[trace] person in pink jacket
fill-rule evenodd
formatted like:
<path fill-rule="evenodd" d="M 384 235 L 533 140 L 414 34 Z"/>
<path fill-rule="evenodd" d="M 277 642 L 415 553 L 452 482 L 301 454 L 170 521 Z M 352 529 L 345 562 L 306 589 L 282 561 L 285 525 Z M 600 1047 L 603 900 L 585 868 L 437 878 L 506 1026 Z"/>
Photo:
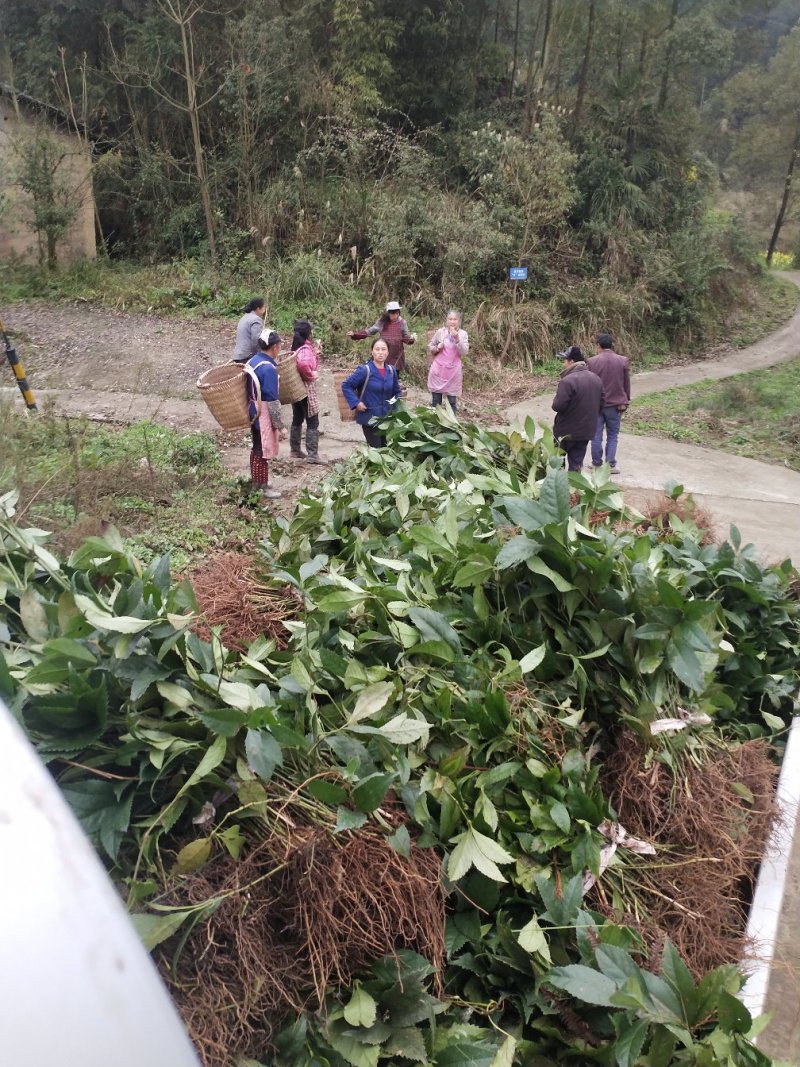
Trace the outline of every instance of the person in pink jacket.
<path fill-rule="evenodd" d="M 295 320 L 291 349 L 296 353 L 297 369 L 307 389 L 307 396 L 292 404 L 293 418 L 290 433 L 290 457 L 305 459 L 308 463 L 322 464 L 326 462 L 318 453 L 319 431 L 319 403 L 316 386 L 319 370 L 320 342 L 312 343 L 313 325 L 307 320 Z M 304 421 L 306 425 L 306 452 L 302 452 L 302 431 Z"/>
<path fill-rule="evenodd" d="M 428 387 L 432 394 L 432 407 L 441 405 L 445 395 L 455 415 L 457 408 L 457 399 L 462 393 L 463 374 L 462 359 L 469 351 L 468 333 L 461 328 L 461 313 L 452 309 L 448 313 L 445 326 L 436 331 L 428 345 L 428 352 L 432 359 L 428 376 Z"/>

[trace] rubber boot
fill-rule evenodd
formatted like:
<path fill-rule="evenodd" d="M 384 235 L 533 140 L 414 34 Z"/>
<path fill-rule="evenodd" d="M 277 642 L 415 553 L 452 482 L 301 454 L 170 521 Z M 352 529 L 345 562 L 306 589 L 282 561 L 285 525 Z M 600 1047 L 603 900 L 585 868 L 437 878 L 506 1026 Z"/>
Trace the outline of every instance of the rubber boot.
<path fill-rule="evenodd" d="M 327 464 L 326 460 L 318 455 L 318 449 L 319 433 L 318 429 L 308 427 L 306 431 L 306 449 L 307 451 L 306 462 L 316 464 Z"/>
<path fill-rule="evenodd" d="M 305 459 L 306 455 L 302 450 L 301 446 L 302 424 L 298 425 L 292 424 L 290 430 L 290 458 Z"/>

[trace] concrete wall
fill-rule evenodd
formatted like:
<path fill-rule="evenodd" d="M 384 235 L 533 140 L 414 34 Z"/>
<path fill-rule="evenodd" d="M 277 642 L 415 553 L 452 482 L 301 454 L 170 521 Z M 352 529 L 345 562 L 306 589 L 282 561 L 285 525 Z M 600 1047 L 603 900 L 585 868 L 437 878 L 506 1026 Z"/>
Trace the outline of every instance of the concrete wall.
<path fill-rule="evenodd" d="M 81 259 L 94 258 L 96 254 L 94 207 L 89 177 L 90 163 L 88 151 L 75 133 L 64 127 L 59 129 L 46 114 L 39 115 L 28 105 L 21 103 L 19 117 L 9 96 L 0 95 L 0 195 L 3 199 L 0 209 L 0 263 L 15 259 L 28 263 L 38 263 L 39 253 L 37 236 L 30 224 L 31 217 L 28 196 L 14 184 L 15 148 L 21 138 L 33 136 L 39 128 L 59 140 L 65 154 L 57 172 L 60 179 L 73 189 L 79 206 L 76 217 L 57 245 L 58 264 L 68 264 Z"/>

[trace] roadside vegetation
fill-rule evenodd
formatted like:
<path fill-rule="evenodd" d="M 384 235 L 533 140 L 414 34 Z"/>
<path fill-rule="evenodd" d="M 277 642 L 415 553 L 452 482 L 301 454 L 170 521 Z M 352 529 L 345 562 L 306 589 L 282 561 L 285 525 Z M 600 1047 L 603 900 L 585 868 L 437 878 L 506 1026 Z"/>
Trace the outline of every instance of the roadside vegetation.
<path fill-rule="evenodd" d="M 20 518 L 51 533 L 54 546 L 67 555 L 83 538 L 102 534 L 110 526 L 116 527 L 132 551 L 146 562 L 168 551 L 178 571 L 192 560 L 222 545 L 260 536 L 254 499 L 248 497 L 249 482 L 240 482 L 223 469 L 217 442 L 207 433 L 182 433 L 145 420 L 126 427 L 104 426 L 86 420 L 51 417 L 27 417 L 13 404 L 0 401 L 0 435 L 7 444 L 0 466 L 0 491 L 18 490 Z"/>
<path fill-rule="evenodd" d="M 626 427 L 636 433 L 678 440 L 800 470 L 800 392 L 797 387 L 800 359 L 767 369 L 743 374 L 721 381 L 709 381 L 666 391 L 633 401 L 626 418 Z"/>
<path fill-rule="evenodd" d="M 628 511 L 614 482 L 567 476 L 549 440 L 533 440 L 533 423 L 510 435 L 463 426 L 441 410 L 396 416 L 388 451 L 361 450 L 279 521 L 236 579 L 244 614 L 262 613 L 255 641 L 231 625 L 235 597 L 207 598 L 231 567 L 226 555 L 213 582 L 203 572 L 204 616 L 189 582 L 173 582 L 166 556 L 143 568 L 113 531 L 81 543 L 66 560 L 50 553 L 45 535 L 16 521 L 14 492 L 0 496 L 0 691 L 44 759 L 104 859 L 156 959 L 206 1066 L 256 1065 L 379 1067 L 379 1062 L 464 1067 L 542 1063 L 730 1067 L 769 1067 L 751 1041 L 760 1028 L 737 998 L 745 907 L 771 821 L 777 750 L 794 709 L 800 624 L 790 565 L 766 566 L 736 538 L 718 545 L 676 499 L 652 518 Z"/>

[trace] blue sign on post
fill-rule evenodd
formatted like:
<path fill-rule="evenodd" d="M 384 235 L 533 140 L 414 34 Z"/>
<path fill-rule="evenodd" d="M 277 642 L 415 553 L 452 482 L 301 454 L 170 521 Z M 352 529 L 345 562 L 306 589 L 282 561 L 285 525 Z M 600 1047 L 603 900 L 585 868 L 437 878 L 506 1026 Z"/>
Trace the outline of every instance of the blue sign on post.
<path fill-rule="evenodd" d="M 509 279 L 513 281 L 526 281 L 528 278 L 528 267 L 512 267 L 509 268 Z"/>

